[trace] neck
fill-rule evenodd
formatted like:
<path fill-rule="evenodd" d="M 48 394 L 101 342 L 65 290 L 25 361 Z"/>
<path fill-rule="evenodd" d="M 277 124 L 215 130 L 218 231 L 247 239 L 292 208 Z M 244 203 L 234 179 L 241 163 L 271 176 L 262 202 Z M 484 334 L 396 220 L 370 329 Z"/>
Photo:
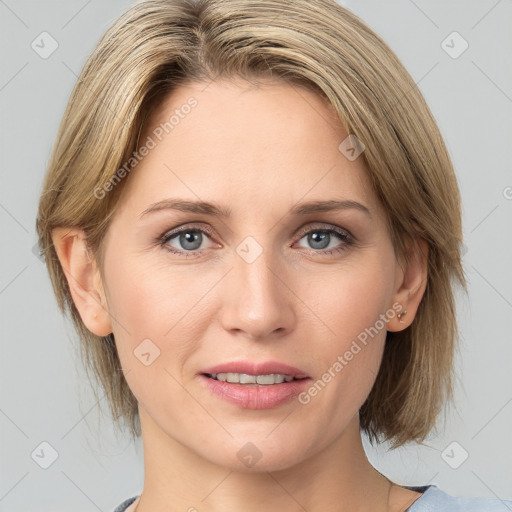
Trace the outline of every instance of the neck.
<path fill-rule="evenodd" d="M 136 508 L 136 512 L 167 512 L 180 510 L 218 512 L 244 511 L 289 512 L 317 512 L 326 510 L 387 512 L 391 482 L 374 469 L 369 462 L 364 451 L 360 434 L 358 416 L 354 417 L 340 437 L 323 450 L 288 468 L 272 471 L 267 470 L 262 466 L 259 471 L 237 471 L 211 463 L 170 437 L 159 428 L 141 409 L 142 438 L 144 447 L 145 473 L 144 488 Z"/>

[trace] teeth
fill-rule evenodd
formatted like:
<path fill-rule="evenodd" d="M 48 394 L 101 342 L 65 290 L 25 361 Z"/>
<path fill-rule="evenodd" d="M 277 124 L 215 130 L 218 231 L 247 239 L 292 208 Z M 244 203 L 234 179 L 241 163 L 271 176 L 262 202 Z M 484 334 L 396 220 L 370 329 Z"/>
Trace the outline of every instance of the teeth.
<path fill-rule="evenodd" d="M 294 377 L 286 375 L 280 374 L 257 375 L 257 376 L 241 373 L 217 373 L 210 376 L 219 381 L 224 382 L 246 384 L 253 384 L 268 385 L 277 384 L 294 380 Z"/>
<path fill-rule="evenodd" d="M 259 381 L 260 377 L 252 376 L 254 375 L 244 374 L 239 374 L 239 378 L 238 382 L 242 384 L 247 384 L 262 383 L 260 382 Z M 235 376 L 236 378 L 236 373 Z"/>

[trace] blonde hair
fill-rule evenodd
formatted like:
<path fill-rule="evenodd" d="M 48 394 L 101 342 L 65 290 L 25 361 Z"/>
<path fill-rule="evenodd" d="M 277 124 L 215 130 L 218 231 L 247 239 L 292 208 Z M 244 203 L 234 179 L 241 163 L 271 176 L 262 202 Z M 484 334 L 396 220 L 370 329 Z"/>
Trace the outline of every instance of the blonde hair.
<path fill-rule="evenodd" d="M 331 0 L 148 0 L 134 5 L 109 28 L 86 62 L 65 111 L 50 160 L 39 205 L 37 230 L 58 303 L 63 313 L 68 310 L 78 332 L 85 368 L 90 368 L 105 390 L 114 420 L 128 419 L 132 436 L 140 435 L 137 402 L 123 375 L 113 336 L 99 337 L 92 334 L 81 321 L 51 239 L 52 230 L 59 226 L 81 227 L 85 232 L 91 249 L 101 262 L 101 244 L 127 176 L 100 200 L 93 191 L 107 183 L 137 149 L 139 135 L 151 111 L 178 85 L 193 81 L 208 81 L 217 78 L 272 78 L 312 89 L 331 104 L 347 132 L 356 135 L 365 145 L 363 157 L 375 192 L 387 213 L 387 219 L 395 252 L 405 262 L 407 241 L 419 236 L 428 242 L 428 273 L 426 290 L 412 325 L 400 332 L 388 332 L 382 363 L 375 384 L 360 411 L 361 427 L 372 440 L 391 440 L 395 448 L 409 441 L 421 442 L 430 433 L 445 402 L 452 398 L 452 363 L 458 331 L 453 287 L 456 282 L 467 289 L 460 254 L 462 241 L 460 196 L 452 164 L 437 125 L 416 84 L 390 48 L 368 26 L 348 10 Z"/>

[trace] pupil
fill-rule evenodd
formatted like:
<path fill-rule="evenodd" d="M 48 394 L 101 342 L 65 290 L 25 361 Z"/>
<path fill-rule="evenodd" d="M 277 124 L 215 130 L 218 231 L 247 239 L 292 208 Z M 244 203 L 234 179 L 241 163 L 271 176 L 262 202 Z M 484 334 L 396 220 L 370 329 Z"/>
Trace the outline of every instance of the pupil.
<path fill-rule="evenodd" d="M 323 249 L 329 245 L 329 236 L 331 236 L 327 233 L 317 232 L 315 232 L 309 235 L 309 239 L 310 243 L 315 244 L 320 243 L 320 246 L 314 246 L 314 248 L 319 249 Z"/>
<path fill-rule="evenodd" d="M 182 233 L 180 238 L 180 242 L 185 249 L 193 250 L 199 248 L 201 244 L 200 235 L 202 235 L 198 232 L 194 232 L 186 232 Z M 199 239 L 199 244 L 196 243 Z M 190 245 L 187 244 L 192 244 Z"/>

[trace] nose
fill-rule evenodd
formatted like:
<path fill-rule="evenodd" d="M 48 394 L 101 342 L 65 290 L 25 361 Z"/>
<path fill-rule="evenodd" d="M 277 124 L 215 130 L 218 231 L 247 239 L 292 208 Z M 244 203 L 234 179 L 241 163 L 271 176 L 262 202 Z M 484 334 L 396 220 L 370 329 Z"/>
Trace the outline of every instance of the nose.
<path fill-rule="evenodd" d="M 245 259 L 235 252 L 233 267 L 226 279 L 221 312 L 221 321 L 225 330 L 242 337 L 257 341 L 263 341 L 279 338 L 291 332 L 294 328 L 296 320 L 295 305 L 299 302 L 294 296 L 287 281 L 290 279 L 282 261 L 277 261 L 270 250 L 265 250 L 253 261 Z"/>

